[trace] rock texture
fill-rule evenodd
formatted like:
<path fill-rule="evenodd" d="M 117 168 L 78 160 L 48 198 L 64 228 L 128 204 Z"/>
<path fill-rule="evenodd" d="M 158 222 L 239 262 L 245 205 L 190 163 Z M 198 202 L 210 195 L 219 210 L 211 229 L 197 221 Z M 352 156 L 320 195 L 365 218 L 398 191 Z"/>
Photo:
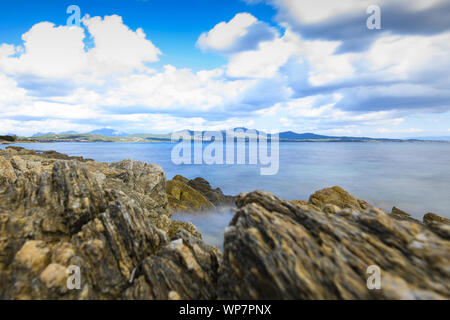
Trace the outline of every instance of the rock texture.
<path fill-rule="evenodd" d="M 313 194 L 308 201 L 285 201 L 265 192 L 258 191 L 240 195 L 236 200 L 238 209 L 225 233 L 223 257 L 217 248 L 205 244 L 194 225 L 171 219 L 171 207 L 187 209 L 204 210 L 230 203 L 219 189 L 213 190 L 205 180 L 199 178 L 192 180 L 177 176 L 166 184 L 164 172 L 159 166 L 128 160 L 107 164 L 51 152 L 40 152 L 8 146 L 4 151 L 0 150 L 0 299 L 393 299 L 450 299 L 450 227 L 448 219 L 429 213 L 421 223 L 396 207 L 389 214 L 358 199 L 338 187 L 323 189 Z M 369 265 L 381 269 L 381 288 L 372 290 L 367 287 Z M 81 278 L 79 289 L 71 289 L 73 267 L 79 267 Z"/>
<path fill-rule="evenodd" d="M 450 242 L 419 223 L 398 219 L 357 199 L 338 187 L 322 190 L 312 195 L 310 203 L 285 201 L 265 192 L 254 192 L 240 195 L 237 200 L 238 210 L 225 233 L 224 252 L 218 283 L 218 296 L 224 299 L 450 299 Z M 368 266 L 377 265 L 381 271 L 381 290 L 368 290 Z"/>
<path fill-rule="evenodd" d="M 220 188 L 212 189 L 211 185 L 204 178 L 197 178 L 190 180 L 182 176 L 178 175 L 166 183 L 166 190 L 170 208 L 176 212 L 188 212 L 192 213 L 201 212 L 206 212 L 215 210 L 219 210 L 224 207 L 228 207 L 234 205 L 234 197 L 224 195 Z"/>
<path fill-rule="evenodd" d="M 185 298 L 214 298 L 216 275 L 219 256 L 217 249 L 206 245 L 200 240 L 201 236 L 192 224 L 171 220 L 165 189 L 165 174 L 159 166 L 127 160 L 108 165 L 77 157 L 70 157 L 54 152 L 37 152 L 15 147 L 9 147 L 0 153 L 0 299 L 116 299 L 127 297 L 134 290 L 147 286 L 151 286 L 151 294 L 137 296 L 148 299 L 156 298 L 167 299 L 170 295 Z M 68 290 L 69 266 L 78 266 L 81 270 L 81 290 Z M 171 275 L 186 271 L 186 276 L 179 281 L 159 282 L 161 274 Z M 181 251 L 170 251 L 171 239 L 175 238 L 180 241 L 176 247 Z M 160 272 L 148 273 L 149 267 L 159 264 Z M 185 288 L 205 288 L 194 294 Z M 196 267 L 201 264 L 201 270 Z"/>
<path fill-rule="evenodd" d="M 450 240 L 450 220 L 433 213 L 427 213 L 423 218 L 423 220 L 424 224 L 428 226 L 432 231 L 438 234 L 442 237 L 448 240 Z"/>

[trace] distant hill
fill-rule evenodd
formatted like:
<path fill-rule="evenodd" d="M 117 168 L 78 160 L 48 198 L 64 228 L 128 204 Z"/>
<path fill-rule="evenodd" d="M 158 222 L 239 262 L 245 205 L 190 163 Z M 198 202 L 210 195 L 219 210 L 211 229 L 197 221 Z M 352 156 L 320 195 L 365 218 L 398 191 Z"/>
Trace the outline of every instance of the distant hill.
<path fill-rule="evenodd" d="M 97 129 L 90 132 L 88 132 L 88 134 L 101 135 L 109 137 L 125 137 L 130 135 L 124 132 L 123 132 L 108 128 L 103 128 L 101 129 Z"/>
<path fill-rule="evenodd" d="M 411 139 L 419 140 L 436 141 L 450 141 L 450 136 L 431 136 L 427 137 L 417 137 Z"/>
<path fill-rule="evenodd" d="M 49 142 L 171 142 L 172 134 L 155 134 L 149 133 L 131 134 L 108 128 L 102 128 L 86 133 L 78 133 L 71 131 L 58 134 L 50 133 L 46 134 L 38 133 L 27 139 L 34 141 Z M 372 141 L 377 142 L 400 141 L 439 140 L 441 139 L 410 139 L 406 140 L 398 139 L 389 139 L 362 137 L 330 136 L 314 134 L 315 133 L 298 133 L 291 131 L 279 132 L 279 139 L 283 142 L 355 142 Z M 183 132 L 189 134 L 193 139 L 197 141 L 205 139 L 205 134 L 213 135 L 217 136 L 218 131 L 222 133 L 222 139 L 225 138 L 225 133 L 229 130 L 211 131 L 201 131 L 195 132 L 191 130 L 182 130 L 175 133 L 179 133 Z M 230 130 L 236 132 L 236 137 L 246 138 L 254 136 L 259 133 L 264 133 L 263 131 L 253 130 L 249 133 L 247 128 L 239 127 Z M 238 135 L 237 132 L 244 131 Z M 219 136 L 215 138 L 221 139 Z"/>
<path fill-rule="evenodd" d="M 53 132 L 38 132 L 33 135 L 31 136 L 34 137 L 45 136 L 50 135 L 54 135 L 57 133 Z"/>
<path fill-rule="evenodd" d="M 292 131 L 288 131 L 286 132 L 281 132 L 279 133 L 279 137 L 280 139 L 297 140 L 306 140 L 304 139 L 310 140 L 319 139 L 323 139 L 338 138 L 329 136 L 319 135 L 311 133 L 301 133 L 303 134 L 296 133 Z"/>

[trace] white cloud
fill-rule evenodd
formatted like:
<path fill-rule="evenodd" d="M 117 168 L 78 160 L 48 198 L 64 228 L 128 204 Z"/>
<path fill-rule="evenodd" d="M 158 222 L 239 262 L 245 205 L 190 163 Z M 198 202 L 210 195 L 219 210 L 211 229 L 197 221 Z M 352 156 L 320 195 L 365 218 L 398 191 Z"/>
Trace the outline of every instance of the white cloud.
<path fill-rule="evenodd" d="M 289 59 L 294 58 L 300 63 L 307 62 L 310 68 L 308 75 L 309 81 L 312 85 L 319 85 L 352 75 L 354 69 L 351 63 L 357 57 L 353 54 L 347 54 L 335 55 L 334 53 L 339 44 L 338 42 L 315 40 L 316 41 L 305 40 L 301 39 L 297 34 L 288 29 L 283 36 L 272 41 L 262 42 L 257 50 L 246 51 L 241 53 L 236 54 L 231 57 L 228 65 L 227 74 L 232 77 L 265 78 L 272 78 L 277 74 L 281 67 L 287 63 Z"/>
<path fill-rule="evenodd" d="M 361 58 L 366 59 L 370 71 L 382 71 L 386 81 L 399 80 L 407 80 L 421 71 L 426 70 L 436 69 L 436 71 L 441 72 L 443 67 L 450 67 L 450 32 L 432 36 L 403 36 L 391 35 L 383 37 L 375 41 L 367 53 L 360 54 Z"/>
<path fill-rule="evenodd" d="M 85 48 L 86 35 L 84 29 L 75 27 L 59 27 L 47 22 L 37 24 L 23 35 L 23 47 L 0 44 L 0 131 L 28 134 L 38 131 L 85 131 L 108 126 L 128 132 L 170 131 L 187 128 L 220 129 L 237 126 L 331 133 L 354 134 L 399 134 L 420 125 L 407 123 L 411 118 L 408 109 L 418 96 L 426 102 L 450 96 L 448 73 L 450 66 L 450 32 L 429 36 L 402 36 L 383 33 L 365 52 L 338 54 L 341 41 L 314 40 L 298 35 L 288 26 L 282 36 L 267 25 L 248 14 L 239 14 L 229 22 L 220 23 L 197 41 L 202 49 L 224 53 L 228 59 L 228 64 L 212 70 L 193 71 L 168 65 L 157 71 L 150 68 L 147 63 L 157 61 L 161 52 L 147 37 L 141 28 L 134 31 L 124 24 L 120 16 L 86 18 L 82 19 L 93 41 L 93 48 Z M 424 110 L 429 106 L 420 101 L 419 106 Z M 326 13 L 318 13 L 314 19 L 322 19 L 321 15 Z"/>
<path fill-rule="evenodd" d="M 109 106 L 112 111 L 115 107 L 123 108 L 129 106 L 147 110 L 172 111 L 176 110 L 185 114 L 202 111 L 215 111 L 213 112 L 225 111 L 226 106 L 239 101 L 241 95 L 255 83 L 251 81 L 236 80 L 234 81 L 225 81 L 223 78 L 223 70 L 219 69 L 208 71 L 202 71 L 195 73 L 188 69 L 178 69 L 171 65 L 167 65 L 162 72 L 153 75 L 135 74 L 118 79 L 118 86 L 112 88 L 106 95 L 100 105 Z"/>
<path fill-rule="evenodd" d="M 208 32 L 201 34 L 197 42 L 197 46 L 203 50 L 215 51 L 225 53 L 241 51 L 255 48 L 260 41 L 273 39 L 276 35 L 276 31 L 268 25 L 258 20 L 252 15 L 248 13 L 238 13 L 233 19 L 228 22 L 221 22 Z"/>
<path fill-rule="evenodd" d="M 0 107 L 2 111 L 5 110 L 8 105 L 13 105 L 21 102 L 25 99 L 26 95 L 26 90 L 18 87 L 17 82 L 0 73 Z"/>
<path fill-rule="evenodd" d="M 86 25 L 95 43 L 95 47 L 88 51 L 88 56 L 90 59 L 91 66 L 97 68 L 101 66 L 105 68 L 103 71 L 112 68 L 117 71 L 129 71 L 135 69 L 142 69 L 147 62 L 156 62 L 161 52 L 150 40 L 146 39 L 146 35 L 140 27 L 135 32 L 126 26 L 120 16 L 114 15 L 103 18 L 99 17 L 91 17 L 87 16 L 83 18 L 83 24 Z"/>
<path fill-rule="evenodd" d="M 290 32 L 286 32 L 284 36 L 271 41 L 260 43 L 257 50 L 246 51 L 232 56 L 229 62 L 227 70 L 227 74 L 232 77 L 266 78 L 271 78 L 275 76 L 281 66 L 285 64 L 291 56 L 301 53 L 300 39 Z"/>
<path fill-rule="evenodd" d="M 444 3 L 447 0 L 417 0 L 413 1 L 407 0 L 346 0 L 342 1 L 328 0 L 300 1 L 296 0 L 271 0 L 281 11 L 284 14 L 304 24 L 314 24 L 322 22 L 338 16 L 344 16 L 354 14 L 360 14 L 361 16 L 365 16 L 368 6 L 373 5 L 378 5 L 382 7 L 386 5 L 393 5 L 402 6 L 412 11 L 424 10 L 438 4 Z"/>
<path fill-rule="evenodd" d="M 16 73 L 31 74 L 41 77 L 69 77 L 74 74 L 85 71 L 86 63 L 86 57 L 83 40 L 84 36 L 83 28 L 62 26 L 58 27 L 51 23 L 47 22 L 43 22 L 35 25 L 26 33 L 22 37 L 24 44 L 24 48 L 16 48 L 13 50 L 11 46 L 7 47 L 9 49 L 2 52 L 3 56 L 0 60 L 0 67 L 8 73 L 18 74 Z M 19 53 L 19 57 L 9 57 L 17 52 Z"/>
<path fill-rule="evenodd" d="M 26 33 L 22 37 L 24 44 L 24 48 L 7 45 L 0 46 L 0 69 L 9 74 L 30 74 L 37 77 L 46 78 L 66 78 L 70 80 L 76 79 L 84 81 L 92 75 L 97 76 L 103 76 L 113 73 L 125 73 L 137 70 L 146 71 L 145 63 L 158 61 L 158 57 L 161 53 L 146 36 L 142 29 L 138 29 L 134 32 L 124 25 L 121 17 L 114 15 L 103 18 L 86 16 L 82 21 L 87 27 L 95 45 L 92 49 L 85 48 L 84 40 L 86 36 L 83 28 L 72 26 L 56 26 L 52 23 L 42 22 L 35 25 Z"/>
<path fill-rule="evenodd" d="M 380 133 L 386 134 L 387 133 L 418 133 L 423 132 L 423 129 L 416 128 L 402 129 L 396 129 L 382 128 L 378 128 L 376 131 Z"/>

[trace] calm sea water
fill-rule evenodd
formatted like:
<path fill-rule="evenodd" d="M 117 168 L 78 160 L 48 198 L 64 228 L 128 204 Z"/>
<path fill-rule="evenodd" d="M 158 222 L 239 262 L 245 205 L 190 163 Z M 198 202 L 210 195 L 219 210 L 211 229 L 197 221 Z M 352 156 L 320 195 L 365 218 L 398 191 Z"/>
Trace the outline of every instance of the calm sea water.
<path fill-rule="evenodd" d="M 396 206 L 420 219 L 426 212 L 434 212 L 450 219 L 450 143 L 429 142 L 405 143 L 387 143 L 280 143 L 280 164 L 278 174 L 271 176 L 262 176 L 257 165 L 175 165 L 171 160 L 171 151 L 175 144 L 165 143 L 52 143 L 18 144 L 26 148 L 40 150 L 54 150 L 65 154 L 81 156 L 105 162 L 118 161 L 127 158 L 158 164 L 164 168 L 168 179 L 179 173 L 187 178 L 204 177 L 215 187 L 219 187 L 227 194 L 235 195 L 243 191 L 265 190 L 285 199 L 307 200 L 314 191 L 330 186 L 339 185 L 354 195 L 378 207 L 390 211 L 392 206 Z M 222 233 L 232 216 L 231 212 L 203 216 L 187 215 L 177 215 L 177 218 L 193 222 L 203 234 L 207 242 L 221 247 Z"/>

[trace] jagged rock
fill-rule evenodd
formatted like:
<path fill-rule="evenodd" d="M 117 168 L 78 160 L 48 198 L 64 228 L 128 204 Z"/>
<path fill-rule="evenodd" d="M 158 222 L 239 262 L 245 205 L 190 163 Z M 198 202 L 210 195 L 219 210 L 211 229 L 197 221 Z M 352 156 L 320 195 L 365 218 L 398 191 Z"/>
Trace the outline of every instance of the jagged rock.
<path fill-rule="evenodd" d="M 215 209 L 215 207 L 203 194 L 191 187 L 180 179 L 176 178 L 166 182 L 166 191 L 169 203 L 171 209 L 177 212 L 206 212 L 211 211 Z"/>
<path fill-rule="evenodd" d="M 327 188 L 320 190 L 316 192 L 310 197 L 309 202 L 321 210 L 327 205 L 334 205 L 342 209 L 348 208 L 358 210 L 366 210 L 371 206 L 366 202 L 356 198 L 340 187 L 339 186 L 335 186 L 331 188 Z"/>
<path fill-rule="evenodd" d="M 211 185 L 204 179 L 199 177 L 191 180 L 177 174 L 172 180 L 168 181 L 166 186 L 169 205 L 175 212 L 205 212 L 226 207 L 232 206 L 234 202 L 234 197 L 224 195 L 220 188 L 212 189 Z"/>
<path fill-rule="evenodd" d="M 412 222 L 421 223 L 421 222 L 415 219 L 409 214 L 404 211 L 399 209 L 395 207 L 393 207 L 391 211 L 391 215 L 395 218 L 399 220 L 406 220 Z"/>
<path fill-rule="evenodd" d="M 193 179 L 188 181 L 187 184 L 204 195 L 213 205 L 217 207 L 224 206 L 230 206 L 234 204 L 234 197 L 224 195 L 220 188 L 212 189 L 212 188 L 208 181 L 200 177 Z"/>
<path fill-rule="evenodd" d="M 312 204 L 322 209 L 331 204 L 335 209 L 327 212 L 313 207 L 282 200 L 266 192 L 254 192 L 240 195 L 236 202 L 239 209 L 227 229 L 225 235 L 223 260 L 218 281 L 218 298 L 223 299 L 448 299 L 450 295 L 450 242 L 443 239 L 418 223 L 400 220 L 355 198 L 340 188 L 334 187 L 316 192 L 311 198 Z M 381 290 L 368 290 L 368 266 L 377 265 L 381 270 Z"/>
<path fill-rule="evenodd" d="M 423 218 L 423 222 L 428 225 L 434 223 L 436 223 L 450 225 L 450 219 L 445 218 L 433 213 L 427 213 Z"/>
<path fill-rule="evenodd" d="M 180 230 L 171 240 L 170 244 L 163 248 L 155 255 L 147 257 L 142 263 L 140 270 L 143 276 L 140 276 L 135 284 L 125 292 L 124 298 L 129 299 L 165 299 L 177 300 L 182 299 L 216 299 L 216 287 L 220 257 L 220 253 L 217 248 L 206 245 L 201 241 L 184 230 Z"/>
<path fill-rule="evenodd" d="M 15 147 L 0 151 L 0 299 L 268 299 L 448 299 L 450 295 L 450 226 L 447 219 L 427 213 L 422 224 L 396 208 L 391 215 L 354 197 L 338 186 L 321 190 L 311 196 L 310 201 L 285 201 L 265 192 L 242 193 L 236 200 L 238 210 L 226 231 L 223 258 L 217 248 L 206 245 L 193 224 L 170 219 L 171 212 L 167 195 L 190 206 L 213 206 L 228 198 L 201 179 L 189 180 L 180 176 L 173 179 L 168 189 L 163 171 L 159 166 L 128 160 L 108 164 L 52 152 L 41 152 Z M 381 290 L 369 290 L 367 286 L 367 268 L 374 265 L 381 269 Z M 73 290 L 68 287 L 69 269 L 77 265 L 81 272 L 81 288 Z"/>
<path fill-rule="evenodd" d="M 0 150 L 0 299 L 119 299 L 131 286 L 130 281 L 144 260 L 157 254 L 170 243 L 170 238 L 184 229 L 184 238 L 193 243 L 193 251 L 203 247 L 199 233 L 191 223 L 170 220 L 170 212 L 165 191 L 165 174 L 159 166 L 126 160 L 110 165 L 76 157 L 71 157 L 54 152 L 39 152 L 16 147 L 9 147 L 5 150 Z M 67 283 L 69 266 L 79 266 L 81 273 L 81 290 L 68 290 Z M 206 298 L 211 296 L 208 290 L 208 296 L 198 296 Z"/>
<path fill-rule="evenodd" d="M 450 240 L 450 220 L 433 213 L 426 213 L 428 214 L 424 215 L 423 220 L 424 224 L 428 226 L 428 228 L 445 239 Z"/>

